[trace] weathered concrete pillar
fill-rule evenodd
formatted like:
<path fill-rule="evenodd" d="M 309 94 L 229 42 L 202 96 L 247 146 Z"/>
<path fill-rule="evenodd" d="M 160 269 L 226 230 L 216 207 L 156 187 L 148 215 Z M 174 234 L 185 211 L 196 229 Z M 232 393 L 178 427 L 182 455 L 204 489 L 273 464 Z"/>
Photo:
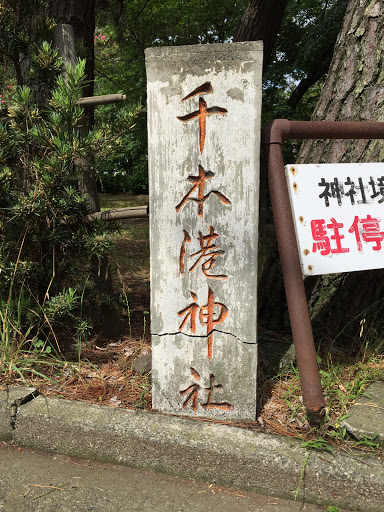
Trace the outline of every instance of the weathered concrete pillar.
<path fill-rule="evenodd" d="M 256 420 L 256 398 L 257 340 L 256 336 L 257 246 L 262 47 L 260 42 L 239 43 L 147 49 L 146 56 L 148 87 L 148 112 L 150 191 L 151 287 L 151 323 L 153 347 L 153 409 L 174 414 L 203 416 L 210 418 Z"/>

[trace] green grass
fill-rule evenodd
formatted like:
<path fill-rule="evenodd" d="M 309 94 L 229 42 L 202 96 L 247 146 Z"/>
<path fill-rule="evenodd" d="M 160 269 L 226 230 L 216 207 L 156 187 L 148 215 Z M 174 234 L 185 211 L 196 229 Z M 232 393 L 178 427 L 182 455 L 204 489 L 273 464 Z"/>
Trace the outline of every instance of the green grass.
<path fill-rule="evenodd" d="M 38 337 L 48 325 L 41 312 L 41 307 L 37 303 L 34 310 L 29 301 L 25 296 L 23 288 L 16 299 L 12 295 L 12 285 L 7 302 L 1 302 L 0 307 L 0 375 L 4 381 L 14 376 L 26 383 L 26 376 L 39 377 L 55 383 L 47 374 L 52 368 L 64 364 L 52 352 L 52 346 L 48 341 L 44 342 Z M 34 317 L 35 323 L 30 320 L 29 325 L 24 325 L 23 318 L 27 310 L 30 314 L 30 318 Z"/>
<path fill-rule="evenodd" d="M 356 400 L 363 396 L 366 388 L 371 382 L 383 379 L 384 362 L 382 354 L 373 354 L 368 360 L 364 361 L 353 359 L 342 361 L 336 361 L 329 357 L 320 362 L 320 374 L 322 387 L 327 405 L 324 416 L 317 425 L 310 422 L 305 408 L 302 402 L 300 382 L 297 367 L 292 367 L 289 373 L 280 375 L 277 387 L 281 387 L 285 392 L 281 393 L 289 418 L 286 425 L 292 427 L 296 424 L 296 432 L 309 446 L 316 449 L 315 444 L 320 440 L 319 447 L 324 443 L 335 444 L 339 446 L 346 446 L 374 451 L 382 452 L 384 445 L 373 439 L 368 439 L 362 442 L 356 442 L 348 433 L 342 425 L 342 420 L 348 417 L 349 410 Z"/>
<path fill-rule="evenodd" d="M 120 194 L 116 195 L 108 194 L 99 194 L 101 209 L 103 211 L 113 209 L 140 206 L 144 206 L 148 205 L 149 199 L 149 195 L 142 195 Z"/>

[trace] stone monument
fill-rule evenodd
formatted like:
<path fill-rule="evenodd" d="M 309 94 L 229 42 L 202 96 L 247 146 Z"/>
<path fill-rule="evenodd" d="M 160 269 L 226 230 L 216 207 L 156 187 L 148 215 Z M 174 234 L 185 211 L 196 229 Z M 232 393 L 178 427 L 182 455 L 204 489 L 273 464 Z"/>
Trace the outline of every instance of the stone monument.
<path fill-rule="evenodd" d="M 230 420 L 256 420 L 257 322 L 257 258 L 262 49 L 262 42 L 220 44 L 153 48 L 145 50 L 148 86 L 148 121 L 150 200 L 151 284 L 151 306 L 153 409 L 167 413 Z"/>

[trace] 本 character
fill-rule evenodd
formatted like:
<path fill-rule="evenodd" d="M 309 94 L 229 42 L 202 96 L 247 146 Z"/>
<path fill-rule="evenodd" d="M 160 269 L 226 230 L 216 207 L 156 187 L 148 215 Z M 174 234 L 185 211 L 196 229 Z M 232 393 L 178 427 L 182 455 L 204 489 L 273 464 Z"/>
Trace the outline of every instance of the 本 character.
<path fill-rule="evenodd" d="M 206 181 L 214 177 L 214 173 L 210 171 L 205 171 L 203 167 L 199 164 L 199 172 L 198 176 L 189 176 L 187 181 L 192 182 L 193 186 L 176 207 L 176 212 L 179 212 L 188 201 L 192 201 L 198 204 L 198 215 L 203 218 L 203 209 L 204 203 L 209 197 L 212 194 L 216 195 L 223 204 L 228 205 L 232 202 L 219 191 L 212 191 L 205 195 L 204 194 L 204 189 Z M 197 197 L 190 197 L 197 189 Z"/>

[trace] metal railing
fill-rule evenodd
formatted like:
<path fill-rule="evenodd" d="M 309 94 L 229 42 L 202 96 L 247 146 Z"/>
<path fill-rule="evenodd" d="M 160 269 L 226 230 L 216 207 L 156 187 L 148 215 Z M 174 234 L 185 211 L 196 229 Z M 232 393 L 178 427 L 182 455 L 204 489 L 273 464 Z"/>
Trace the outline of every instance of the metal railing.
<path fill-rule="evenodd" d="M 282 118 L 271 122 L 264 127 L 262 133 L 262 143 L 266 157 L 268 168 L 268 179 L 278 245 L 292 332 L 302 390 L 303 402 L 309 412 L 319 415 L 325 406 L 325 402 L 322 390 L 313 335 L 297 246 L 288 190 L 284 169 L 282 146 L 283 141 L 290 139 L 384 139 L 384 123 L 372 122 L 291 121 Z"/>

